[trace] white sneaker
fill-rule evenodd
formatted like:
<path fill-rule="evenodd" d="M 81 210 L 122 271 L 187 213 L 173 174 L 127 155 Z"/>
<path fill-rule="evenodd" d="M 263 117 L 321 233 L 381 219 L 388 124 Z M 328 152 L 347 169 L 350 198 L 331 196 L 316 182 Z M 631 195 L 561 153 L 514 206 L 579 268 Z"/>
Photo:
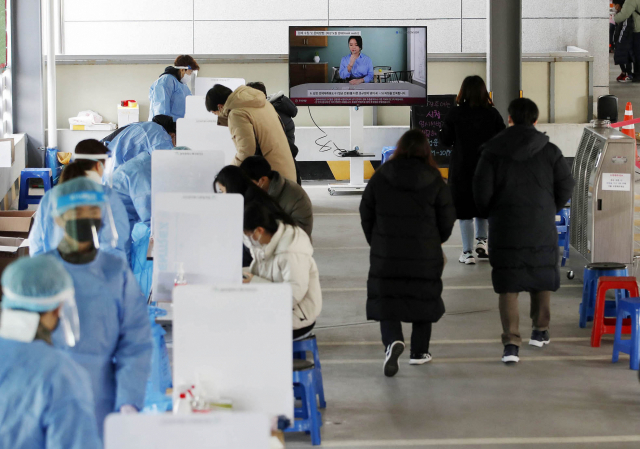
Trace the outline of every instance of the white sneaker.
<path fill-rule="evenodd" d="M 477 263 L 471 252 L 463 252 L 460 257 L 459 260 L 460 263 L 469 264 L 473 264 Z"/>
<path fill-rule="evenodd" d="M 416 354 L 412 352 L 411 351 L 409 364 L 412 365 L 421 365 L 429 362 L 433 359 L 430 353 L 426 353 Z"/>
<path fill-rule="evenodd" d="M 399 369 L 398 360 L 400 356 L 404 351 L 405 347 L 405 343 L 401 341 L 395 341 L 387 348 L 385 361 L 383 367 L 384 375 L 387 377 L 393 377 L 397 373 Z"/>
<path fill-rule="evenodd" d="M 487 239 L 476 239 L 475 250 L 476 253 L 479 259 L 484 259 L 488 258 L 488 250 Z"/>

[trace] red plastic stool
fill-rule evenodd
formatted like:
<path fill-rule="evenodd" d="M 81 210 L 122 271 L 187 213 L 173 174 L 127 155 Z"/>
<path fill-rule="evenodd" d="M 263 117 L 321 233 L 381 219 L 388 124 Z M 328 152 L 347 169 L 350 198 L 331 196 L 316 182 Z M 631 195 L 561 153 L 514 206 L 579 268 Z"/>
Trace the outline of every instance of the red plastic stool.
<path fill-rule="evenodd" d="M 598 282 L 593 325 L 591 339 L 591 347 L 600 347 L 602 335 L 609 334 L 615 334 L 616 322 L 616 318 L 605 318 L 605 295 L 608 290 L 626 290 L 630 292 L 631 297 L 640 297 L 637 281 L 635 277 L 616 277 L 606 276 L 599 278 Z M 631 334 L 631 319 L 624 319 L 622 325 L 622 334 Z"/>

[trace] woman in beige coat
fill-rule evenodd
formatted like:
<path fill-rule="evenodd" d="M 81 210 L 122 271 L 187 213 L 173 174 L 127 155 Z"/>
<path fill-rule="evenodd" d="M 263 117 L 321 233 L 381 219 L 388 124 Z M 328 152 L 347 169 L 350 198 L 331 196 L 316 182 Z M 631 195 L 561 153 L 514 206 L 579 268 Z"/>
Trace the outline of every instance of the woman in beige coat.
<path fill-rule="evenodd" d="M 243 274 L 243 283 L 268 282 L 289 283 L 292 289 L 293 301 L 292 313 L 293 340 L 306 338 L 313 328 L 322 308 L 322 297 L 317 266 L 313 258 L 313 248 L 307 234 L 297 226 L 278 220 L 265 206 L 257 202 L 251 202 L 245 207 L 244 224 L 245 244 L 250 248 L 253 258 L 250 271 Z"/>
<path fill-rule="evenodd" d="M 218 125 L 228 126 L 237 151 L 233 164 L 238 166 L 247 158 L 256 154 L 264 156 L 270 164 L 272 168 L 286 178 L 296 182 L 296 168 L 282 124 L 277 113 L 261 91 L 245 86 L 240 86 L 234 92 L 225 86 L 217 84 L 207 92 L 205 104 L 208 110 L 218 116 Z"/>

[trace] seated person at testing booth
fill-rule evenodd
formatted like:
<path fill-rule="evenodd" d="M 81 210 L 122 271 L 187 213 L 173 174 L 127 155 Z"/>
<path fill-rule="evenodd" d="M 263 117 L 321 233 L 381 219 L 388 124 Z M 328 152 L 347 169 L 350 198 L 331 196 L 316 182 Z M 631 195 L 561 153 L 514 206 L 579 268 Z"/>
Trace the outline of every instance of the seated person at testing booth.
<path fill-rule="evenodd" d="M 157 149 L 163 150 L 168 149 L 173 149 L 175 145 L 176 133 L 176 125 L 171 116 L 163 115 L 156 115 L 151 122 L 145 122 L 133 123 L 129 125 L 106 145 L 111 152 L 114 159 L 113 168 L 115 169 L 126 162 L 132 159 L 142 152 L 150 153 Z"/>
<path fill-rule="evenodd" d="M 292 320 L 294 340 L 303 339 L 309 336 L 322 309 L 322 296 L 317 265 L 313 257 L 313 247 L 307 234 L 290 219 L 279 219 L 265 206 L 258 202 L 250 202 L 244 209 L 244 241 L 251 251 L 253 258 L 249 271 L 243 274 L 243 283 L 269 282 L 290 283 L 293 296 L 293 311 Z"/>
<path fill-rule="evenodd" d="M 371 59 L 362 53 L 363 43 L 361 36 L 350 36 L 348 42 L 350 54 L 342 58 L 339 71 L 340 78 L 344 80 L 348 80 L 350 84 L 355 85 L 363 83 L 369 83 L 373 82 L 373 64 Z"/>
<path fill-rule="evenodd" d="M 66 354 L 52 347 L 52 333 L 57 328 L 68 330 L 66 344 L 75 345 L 78 332 L 77 310 L 74 297 L 73 281 L 60 262 L 51 256 L 39 256 L 30 258 L 21 258 L 9 265 L 2 275 L 2 310 L 0 318 L 0 388 L 2 395 L 0 402 L 0 447 L 19 449 L 102 449 L 95 418 L 89 374 Z"/>
<path fill-rule="evenodd" d="M 79 177 L 85 177 L 99 184 L 103 175 L 108 162 L 107 154 L 108 150 L 103 144 L 94 139 L 88 139 L 80 142 L 75 146 L 74 161 L 65 167 L 60 177 L 59 185 Z M 52 192 L 50 189 L 42 198 L 29 235 L 29 252 L 32 257 L 56 249 L 63 238 L 64 234 L 63 230 L 55 224 L 52 212 L 54 205 L 52 201 Z M 113 217 L 118 243 L 113 249 L 110 245 L 103 245 L 105 251 L 118 255 L 127 260 L 130 248 L 129 237 L 130 229 L 125 206 L 114 191 L 109 186 L 103 186 Z M 106 237 L 114 234 L 111 229 L 112 223 L 105 223 L 105 227 L 99 232 L 99 242 L 106 243 Z"/>

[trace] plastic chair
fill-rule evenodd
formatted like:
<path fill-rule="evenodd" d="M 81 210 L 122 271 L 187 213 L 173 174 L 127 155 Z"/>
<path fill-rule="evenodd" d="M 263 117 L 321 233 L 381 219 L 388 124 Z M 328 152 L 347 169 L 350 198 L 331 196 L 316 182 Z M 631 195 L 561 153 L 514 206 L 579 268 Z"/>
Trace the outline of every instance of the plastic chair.
<path fill-rule="evenodd" d="M 628 276 L 628 270 L 624 264 L 610 263 L 594 263 L 586 266 L 584 270 L 584 280 L 582 301 L 580 305 L 580 313 L 579 326 L 585 329 L 587 321 L 592 321 L 594 316 L 595 302 L 597 290 L 597 283 L 599 278 L 604 276 L 613 277 L 624 277 Z M 616 317 L 616 305 L 614 301 L 605 301 L 605 317 Z M 616 290 L 616 301 L 626 296 L 626 293 L 622 290 Z"/>
<path fill-rule="evenodd" d="M 319 408 L 326 409 L 326 403 L 324 393 L 323 380 L 317 342 L 315 335 L 312 335 L 303 340 L 293 341 L 293 358 L 295 359 L 306 360 L 306 355 L 307 351 L 312 353 L 315 367 L 316 390 L 319 401 Z"/>
<path fill-rule="evenodd" d="M 556 225 L 558 233 L 558 246 L 563 246 L 563 254 L 562 259 L 561 266 L 564 267 L 568 258 L 569 260 L 570 250 L 570 240 L 569 236 L 570 222 L 570 208 L 563 208 L 556 217 L 560 217 L 560 220 L 556 220 Z"/>
<path fill-rule="evenodd" d="M 630 355 L 630 369 L 638 371 L 640 358 L 640 343 L 638 340 L 640 337 L 639 326 L 640 328 L 640 298 L 634 298 L 624 298 L 618 301 L 618 310 L 613 350 L 612 362 L 615 363 L 619 360 L 619 353 L 622 352 Z M 625 314 L 630 314 L 631 318 L 631 340 L 622 340 L 622 322 Z"/>
<path fill-rule="evenodd" d="M 45 193 L 52 188 L 51 169 L 49 168 L 26 168 L 21 171 L 19 199 L 19 210 L 23 210 L 27 209 L 29 204 L 38 204 L 43 196 L 33 195 L 29 195 L 29 179 L 40 179 L 43 181 Z"/>
<path fill-rule="evenodd" d="M 311 441 L 314 446 L 321 444 L 321 437 L 320 433 L 321 421 L 321 416 L 318 410 L 316 402 L 316 384 L 314 364 L 309 361 L 298 359 L 293 359 L 293 380 L 294 390 L 296 398 L 301 400 L 302 404 L 300 408 L 296 407 L 295 414 L 295 420 L 292 426 L 284 431 L 287 432 L 305 432 L 311 434 Z"/>
<path fill-rule="evenodd" d="M 608 290 L 623 290 L 629 292 L 631 297 L 636 297 L 640 296 L 636 279 L 635 277 L 600 277 L 598 281 L 595 306 L 594 321 L 591 338 L 591 347 L 600 347 L 602 335 L 607 334 L 614 334 L 617 322 L 617 318 L 605 318 L 605 295 Z M 622 333 L 627 334 L 631 333 L 629 318 L 625 320 L 622 326 Z"/>

